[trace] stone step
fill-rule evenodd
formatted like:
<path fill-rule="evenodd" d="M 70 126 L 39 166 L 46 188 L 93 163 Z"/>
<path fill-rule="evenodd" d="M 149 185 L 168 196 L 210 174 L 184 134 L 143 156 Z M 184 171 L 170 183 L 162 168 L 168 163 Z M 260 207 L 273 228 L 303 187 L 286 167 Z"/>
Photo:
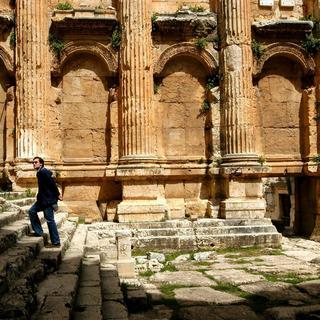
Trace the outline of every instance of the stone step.
<path fill-rule="evenodd" d="M 0 215 L 0 228 L 4 227 L 4 226 L 16 221 L 23 218 L 24 214 L 21 210 L 16 210 L 18 211 L 9 211 L 1 212 Z"/>
<path fill-rule="evenodd" d="M 48 276 L 49 277 L 39 284 L 39 288 L 37 293 L 38 311 L 32 315 L 32 319 L 69 319 L 71 310 L 71 308 L 74 304 L 75 297 L 78 286 L 81 262 L 83 255 L 83 249 L 87 232 L 87 227 L 84 225 L 78 225 L 68 248 L 63 256 L 61 264 L 56 272 Z"/>
<path fill-rule="evenodd" d="M 26 235 L 30 232 L 31 228 L 30 220 L 26 215 L 21 219 L 4 226 L 0 228 L 0 254 L 12 246 L 22 237 Z M 62 223 L 66 218 L 68 214 L 67 212 L 60 212 L 55 214 L 55 218 L 58 225 Z M 39 216 L 41 222 L 44 223 L 45 220 L 42 211 Z"/>
<path fill-rule="evenodd" d="M 26 197 L 26 198 L 11 200 L 6 201 L 12 204 L 22 207 L 24 206 L 28 206 L 30 207 L 36 200 L 36 198 L 32 197 Z"/>
<path fill-rule="evenodd" d="M 10 282 L 7 282 L 7 291 L 0 297 L 0 319 L 21 319 L 29 319 L 31 313 L 35 311 L 37 304 L 36 295 L 38 283 L 44 280 L 47 274 L 55 271 L 64 253 L 69 245 L 77 225 L 77 221 L 64 220 L 60 228 L 60 222 L 56 217 L 59 227 L 59 231 L 61 243 L 61 247 L 53 248 L 47 248 L 43 246 L 43 237 L 27 237 L 30 239 L 21 239 L 25 241 L 24 246 L 31 252 L 28 257 L 23 252 L 23 245 L 18 241 L 15 251 L 20 252 L 20 257 L 16 256 L 15 260 L 12 262 L 13 270 L 10 274 L 11 275 Z M 5 272 L 8 273 L 8 265 Z M 30 245 L 33 241 L 34 245 Z M 16 262 L 21 260 L 21 263 Z M 12 248 L 8 250 L 15 250 Z M 5 256 L 9 254 L 7 252 Z"/>
<path fill-rule="evenodd" d="M 267 218 L 257 219 L 205 219 L 199 219 L 195 221 L 185 220 L 169 220 L 161 222 L 140 222 L 124 223 L 104 222 L 95 224 L 94 228 L 106 231 L 110 230 L 112 231 L 116 231 L 129 228 L 133 230 L 150 229 L 179 229 L 184 228 L 207 227 L 217 227 L 240 226 L 271 225 L 271 219 Z"/>
<path fill-rule="evenodd" d="M 77 291 L 76 303 L 73 309 L 72 315 L 72 319 L 77 320 L 91 319 L 94 320 L 102 320 L 102 296 L 100 274 L 100 255 L 89 255 L 83 258 L 78 292 Z M 62 318 L 65 319 L 70 319 L 68 318 Z"/>
<path fill-rule="evenodd" d="M 235 234 L 213 235 L 191 236 L 161 236 L 153 237 L 133 238 L 132 241 L 133 247 L 138 248 L 169 249 L 180 249 L 205 248 L 209 247 L 214 248 L 240 247 L 249 246 L 255 246 L 257 245 L 267 247 L 278 247 L 281 240 L 281 235 L 277 233 L 270 233 L 248 234 Z"/>
<path fill-rule="evenodd" d="M 135 238 L 145 237 L 152 236 L 189 236 L 198 235 L 196 236 L 203 235 L 214 235 L 246 233 L 250 234 L 252 233 L 256 233 L 275 232 L 275 227 L 272 225 L 264 225 L 260 226 L 240 226 L 234 227 L 236 226 L 218 227 L 204 227 L 188 228 L 174 229 L 170 228 L 154 229 L 147 229 L 133 230 L 131 235 Z"/>
<path fill-rule="evenodd" d="M 19 277 L 20 273 L 25 271 L 29 266 L 34 259 L 38 256 L 41 249 L 43 249 L 47 236 L 43 237 L 31 237 L 24 235 L 16 240 L 16 242 L 0 254 L 0 294 L 2 294 L 8 290 L 13 282 Z M 56 217 L 57 226 L 61 226 L 66 218 L 66 214 L 62 213 Z M 46 227 L 44 222 L 43 227 L 46 233 Z"/>
<path fill-rule="evenodd" d="M 120 281 L 116 266 L 110 264 L 106 265 L 100 265 L 101 293 L 102 291 L 102 312 L 103 320 L 112 320 L 116 319 L 127 320 L 128 318 L 128 312 L 127 308 L 125 304 L 126 302 L 123 293 L 121 289 Z"/>

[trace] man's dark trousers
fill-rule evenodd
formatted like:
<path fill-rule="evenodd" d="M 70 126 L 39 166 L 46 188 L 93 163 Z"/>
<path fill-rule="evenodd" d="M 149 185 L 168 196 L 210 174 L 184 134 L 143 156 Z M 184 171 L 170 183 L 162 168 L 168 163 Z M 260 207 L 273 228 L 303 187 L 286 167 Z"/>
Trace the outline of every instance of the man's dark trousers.
<path fill-rule="evenodd" d="M 59 244 L 60 240 L 56 224 L 54 218 L 54 211 L 52 205 L 49 206 L 45 208 L 41 208 L 36 202 L 28 211 L 32 228 L 36 234 L 41 235 L 43 234 L 43 230 L 38 215 L 39 210 L 44 212 L 44 216 L 47 222 L 48 227 L 51 241 L 52 244 Z"/>

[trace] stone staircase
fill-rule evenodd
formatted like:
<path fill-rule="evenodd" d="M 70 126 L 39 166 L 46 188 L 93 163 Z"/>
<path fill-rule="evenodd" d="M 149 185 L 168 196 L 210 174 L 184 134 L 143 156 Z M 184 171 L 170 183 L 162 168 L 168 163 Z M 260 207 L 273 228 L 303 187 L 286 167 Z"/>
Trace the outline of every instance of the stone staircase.
<path fill-rule="evenodd" d="M 41 237 L 29 237 L 31 228 L 26 210 L 31 206 L 35 199 L 31 197 L 27 197 L 22 193 L 0 193 L 0 319 L 53 319 L 54 312 L 58 312 L 57 319 L 69 319 L 77 289 L 82 256 L 87 230 L 85 225 L 78 225 L 78 218 L 68 218 L 68 212 L 60 211 L 55 214 L 55 218 L 59 231 L 62 246 L 58 248 L 47 248 L 48 236 Z M 48 235 L 48 230 L 42 212 L 39 216 L 43 225 L 44 233 Z"/>
<path fill-rule="evenodd" d="M 77 297 L 72 316 L 72 320 L 128 320 L 128 312 L 120 284 L 120 280 L 115 266 L 111 264 L 101 264 L 99 255 L 86 255 L 82 262 L 82 267 Z"/>
<path fill-rule="evenodd" d="M 88 246 L 92 243 L 92 248 L 97 247 L 100 251 L 108 250 L 108 243 L 112 243 L 117 231 L 126 230 L 131 230 L 133 247 L 138 248 L 169 249 L 195 249 L 208 247 L 215 248 L 253 246 L 260 245 L 258 246 L 279 247 L 281 240 L 281 236 L 272 224 L 270 219 L 265 218 L 263 219 L 250 219 L 246 220 L 242 219 L 200 219 L 195 221 L 185 220 L 171 220 L 160 222 L 120 223 L 97 223 L 88 227 Z"/>
<path fill-rule="evenodd" d="M 208 247 L 215 248 L 260 245 L 278 247 L 282 238 L 269 219 L 235 220 L 210 219 L 188 220 L 174 220 L 161 222 L 119 223 L 104 222 L 88 225 L 78 224 L 78 218 L 68 218 L 68 212 L 61 210 L 55 216 L 62 244 L 60 248 L 46 248 L 48 237 L 30 237 L 30 223 L 26 211 L 34 201 L 34 197 L 28 197 L 16 193 L 0 194 L 0 319 L 37 320 L 61 319 L 88 320 L 127 320 L 130 309 L 134 308 L 137 300 L 145 301 L 146 297 L 141 298 L 139 292 L 125 290 L 130 296 L 123 297 L 117 269 L 114 263 L 116 259 L 116 232 L 130 230 L 132 237 L 132 245 L 136 248 L 171 249 L 196 249 Z M 49 233 L 44 218 L 40 214 L 45 233 Z"/>

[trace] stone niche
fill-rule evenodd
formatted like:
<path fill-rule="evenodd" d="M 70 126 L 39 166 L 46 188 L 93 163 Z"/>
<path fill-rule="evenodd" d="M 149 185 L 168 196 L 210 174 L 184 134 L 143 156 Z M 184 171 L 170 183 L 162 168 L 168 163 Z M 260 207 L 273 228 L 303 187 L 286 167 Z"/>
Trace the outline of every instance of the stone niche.
<path fill-rule="evenodd" d="M 65 160 L 79 160 L 84 159 L 105 162 L 110 155 L 110 134 L 107 129 L 108 123 L 108 104 L 109 94 L 108 71 L 101 61 L 96 56 L 88 54 L 78 54 L 69 59 L 65 65 L 61 81 L 58 87 L 61 92 L 61 103 L 56 106 L 55 115 L 58 118 L 55 124 L 55 130 L 51 132 L 51 141 L 54 141 L 55 146 L 60 145 L 60 149 L 56 147 L 56 154 L 53 154 L 54 157 L 60 157 Z"/>
<path fill-rule="evenodd" d="M 262 135 L 262 152 L 268 158 L 286 157 L 301 158 L 301 150 L 300 131 L 303 124 L 300 115 L 303 111 L 304 106 L 302 103 L 302 71 L 298 64 L 284 57 L 276 57 L 268 60 L 264 67 L 262 76 L 258 84 L 258 97 L 257 102 L 260 116 Z"/>
<path fill-rule="evenodd" d="M 161 75 L 162 81 L 159 88 L 157 105 L 156 107 L 158 118 L 163 120 L 157 122 L 158 127 L 157 129 L 159 136 L 162 138 L 159 144 L 160 148 L 159 153 L 168 159 L 184 158 L 189 159 L 193 157 L 198 159 L 206 157 L 205 151 L 206 145 L 205 126 L 206 116 L 202 116 L 200 111 L 203 103 L 206 99 L 205 90 L 206 72 L 198 61 L 185 56 L 180 56 L 169 61 Z"/>

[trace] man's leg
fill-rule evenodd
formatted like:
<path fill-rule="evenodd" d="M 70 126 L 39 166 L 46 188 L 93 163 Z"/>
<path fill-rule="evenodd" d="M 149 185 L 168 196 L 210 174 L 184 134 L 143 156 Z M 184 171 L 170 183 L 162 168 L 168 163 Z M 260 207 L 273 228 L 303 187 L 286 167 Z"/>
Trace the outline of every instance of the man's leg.
<path fill-rule="evenodd" d="M 56 224 L 54 218 L 54 211 L 52 206 L 51 206 L 44 209 L 44 216 L 47 221 L 51 242 L 51 243 L 55 245 L 60 244 L 60 240 Z"/>
<path fill-rule="evenodd" d="M 34 203 L 30 209 L 28 211 L 29 217 L 33 231 L 35 232 L 35 234 L 40 236 L 43 234 L 43 230 L 38 216 L 38 212 L 41 211 L 40 207 L 36 204 L 38 203 Z"/>

